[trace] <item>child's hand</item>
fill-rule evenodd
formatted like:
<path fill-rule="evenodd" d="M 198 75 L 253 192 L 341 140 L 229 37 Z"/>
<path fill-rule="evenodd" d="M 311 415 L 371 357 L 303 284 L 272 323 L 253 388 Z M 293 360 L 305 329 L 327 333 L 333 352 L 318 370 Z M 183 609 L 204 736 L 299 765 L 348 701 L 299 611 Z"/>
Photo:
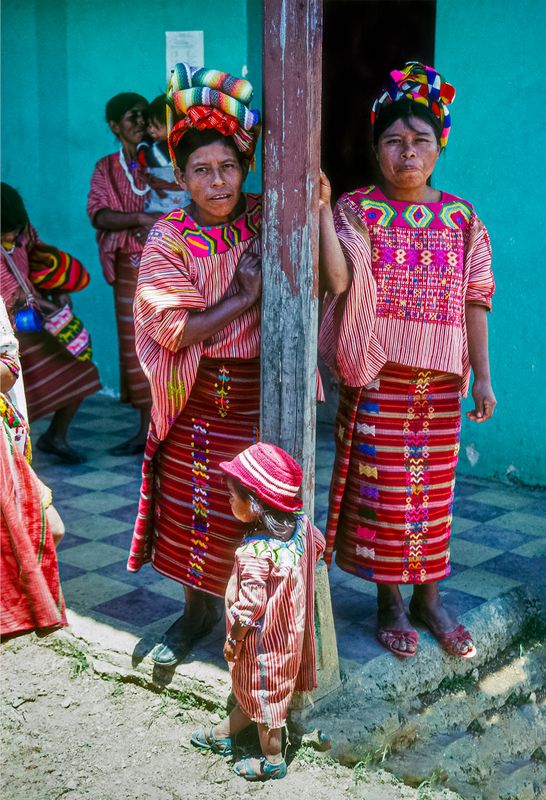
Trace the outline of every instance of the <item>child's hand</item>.
<path fill-rule="evenodd" d="M 238 661 L 242 648 L 244 640 L 231 640 L 228 638 L 225 643 L 223 652 L 225 660 L 230 663 Z M 235 644 L 232 642 L 235 641 Z"/>

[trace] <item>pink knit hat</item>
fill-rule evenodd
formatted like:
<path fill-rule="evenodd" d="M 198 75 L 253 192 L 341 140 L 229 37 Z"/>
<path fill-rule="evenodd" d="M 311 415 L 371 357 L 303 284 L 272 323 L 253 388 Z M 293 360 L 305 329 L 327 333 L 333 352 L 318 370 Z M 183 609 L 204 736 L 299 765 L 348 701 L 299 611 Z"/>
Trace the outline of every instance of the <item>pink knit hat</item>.
<path fill-rule="evenodd" d="M 267 504 L 282 511 L 293 512 L 302 508 L 302 501 L 297 495 L 301 485 L 303 473 L 301 467 L 288 453 L 276 446 L 264 443 L 258 443 L 249 447 L 230 461 L 221 462 L 219 466 L 224 471 L 241 482 L 244 486 L 252 491 Z"/>

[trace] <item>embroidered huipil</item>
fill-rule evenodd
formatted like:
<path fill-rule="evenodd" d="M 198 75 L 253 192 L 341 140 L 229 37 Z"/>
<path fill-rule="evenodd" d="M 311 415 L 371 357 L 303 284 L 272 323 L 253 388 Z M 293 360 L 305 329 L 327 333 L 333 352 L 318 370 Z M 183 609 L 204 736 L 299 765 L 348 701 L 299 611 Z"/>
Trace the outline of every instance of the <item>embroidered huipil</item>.
<path fill-rule="evenodd" d="M 235 620 L 249 627 L 238 661 L 230 664 L 233 692 L 243 712 L 256 722 L 265 723 L 270 728 L 279 728 L 285 724 L 288 706 L 294 690 L 308 691 L 316 687 L 316 667 L 314 617 L 314 578 L 316 561 L 324 550 L 325 542 L 322 533 L 312 525 L 304 514 L 298 514 L 296 530 L 289 541 L 250 535 L 236 551 L 233 571 L 226 592 L 226 624 L 228 635 Z"/>
<path fill-rule="evenodd" d="M 104 157 L 97 162 L 92 178 L 88 197 L 87 212 L 92 225 L 96 215 L 100 210 L 107 209 L 127 213 L 144 212 L 144 196 L 134 193 L 120 163 L 118 152 Z M 141 254 L 144 245 L 131 234 L 132 228 L 121 230 L 98 230 L 96 235 L 99 251 L 99 256 L 105 278 L 110 285 L 115 281 L 115 259 L 118 252 L 137 257 Z M 134 174 L 136 188 L 143 189 L 147 185 L 143 178 L 143 168 L 139 165 Z"/>
<path fill-rule="evenodd" d="M 343 251 L 352 271 L 352 284 L 347 293 L 339 296 L 327 295 L 320 335 L 320 348 L 327 364 L 350 386 L 364 386 L 374 380 L 386 362 L 460 375 L 464 395 L 468 388 L 470 369 L 465 319 L 465 302 L 479 303 L 490 309 L 494 283 L 491 267 L 491 250 L 487 231 L 468 202 L 445 193 L 437 203 L 414 204 L 387 199 L 378 187 L 371 186 L 343 195 L 337 203 L 334 216 L 336 229 Z"/>
<path fill-rule="evenodd" d="M 243 252 L 251 247 L 258 253 L 260 248 L 261 208 L 260 196 L 246 194 L 247 210 L 230 224 L 216 227 L 199 227 L 183 209 L 178 209 L 161 218 L 150 232 L 141 261 L 134 308 L 137 353 L 152 390 L 152 421 L 155 434 L 160 441 L 165 438 L 173 422 L 185 406 L 194 383 L 201 356 L 212 358 L 235 358 L 248 359 L 258 357 L 260 352 L 260 307 L 258 303 L 205 341 L 184 348 L 184 329 L 190 313 L 205 309 L 236 293 L 237 288 L 233 283 L 236 267 Z"/>

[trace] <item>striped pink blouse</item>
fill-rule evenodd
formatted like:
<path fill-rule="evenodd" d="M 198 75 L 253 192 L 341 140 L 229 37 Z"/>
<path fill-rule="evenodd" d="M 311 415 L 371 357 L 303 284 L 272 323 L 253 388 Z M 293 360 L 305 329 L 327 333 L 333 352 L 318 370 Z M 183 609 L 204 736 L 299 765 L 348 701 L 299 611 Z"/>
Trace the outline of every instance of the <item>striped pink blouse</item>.
<path fill-rule="evenodd" d="M 378 187 L 371 186 L 343 195 L 338 202 L 334 214 L 336 231 L 353 276 L 351 287 L 343 296 L 326 295 L 319 345 L 326 363 L 350 386 L 365 386 L 374 379 L 386 362 L 459 375 L 463 378 L 463 393 L 467 393 L 470 371 L 465 316 L 465 302 L 478 303 L 490 309 L 494 283 L 491 267 L 491 249 L 487 231 L 468 202 L 444 193 L 438 203 L 412 204 L 387 199 Z"/>
<path fill-rule="evenodd" d="M 142 212 L 144 208 L 144 197 L 133 192 L 119 161 L 119 152 L 104 157 L 97 162 L 91 181 L 91 185 L 88 197 L 87 212 L 92 225 L 97 212 L 104 209 L 128 213 Z M 131 233 L 130 229 L 117 231 L 97 230 L 96 236 L 99 249 L 99 256 L 105 278 L 110 285 L 115 279 L 115 262 L 117 251 L 131 255 L 140 255 L 144 246 Z M 137 188 L 144 189 L 147 184 L 143 177 L 144 169 L 140 164 L 134 172 L 134 180 Z"/>
<path fill-rule="evenodd" d="M 37 293 L 29 279 L 29 253 L 36 243 L 40 241 L 35 229 L 30 224 L 24 233 L 20 236 L 17 244 L 9 254 L 24 281 L 27 283 L 30 292 Z M 0 261 L 0 292 L 9 312 L 13 313 L 17 298 L 23 300 L 21 287 L 10 266 L 8 259 L 5 255 L 3 249 L 0 249 L 1 256 Z"/>
<path fill-rule="evenodd" d="M 326 546 L 323 535 L 304 514 L 299 514 L 295 533 L 289 541 L 249 535 L 236 552 L 234 568 L 226 592 L 226 623 L 228 636 L 235 619 L 250 628 L 246 636 L 239 660 L 230 665 L 233 692 L 242 710 L 254 721 L 267 724 L 269 728 L 279 728 L 285 724 L 288 706 L 294 691 L 311 691 L 316 685 L 316 663 L 314 617 L 314 586 L 315 564 Z"/>
<path fill-rule="evenodd" d="M 137 354 L 151 387 L 153 403 L 152 418 L 156 436 L 161 440 L 165 438 L 173 422 L 186 405 L 194 383 L 201 355 L 211 358 L 254 358 L 260 355 L 260 307 L 259 302 L 209 339 L 184 348 L 184 329 L 190 313 L 208 308 L 238 291 L 232 280 L 241 254 L 249 248 L 259 253 L 261 222 L 261 197 L 247 194 L 247 210 L 238 218 L 225 226 L 200 228 L 184 209 L 178 209 L 162 217 L 151 230 L 141 260 L 134 309 Z"/>

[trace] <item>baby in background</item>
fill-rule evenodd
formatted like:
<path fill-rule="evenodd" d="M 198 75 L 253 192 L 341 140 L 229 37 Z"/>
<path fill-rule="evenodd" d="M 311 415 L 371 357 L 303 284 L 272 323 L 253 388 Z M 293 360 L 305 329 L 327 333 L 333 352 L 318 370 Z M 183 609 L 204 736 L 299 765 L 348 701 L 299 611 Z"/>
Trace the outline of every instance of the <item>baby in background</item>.
<path fill-rule="evenodd" d="M 145 198 L 145 211 L 151 213 L 167 213 L 173 209 L 183 207 L 190 202 L 189 193 L 184 190 L 176 183 L 167 144 L 168 135 L 166 120 L 166 100 L 165 95 L 159 95 L 150 104 L 148 108 L 148 126 L 147 131 L 153 142 L 147 142 L 139 147 L 139 161 L 147 168 L 148 180 L 151 187 Z"/>
<path fill-rule="evenodd" d="M 303 472 L 295 460 L 283 450 L 270 444 L 258 443 L 246 449 L 231 461 L 219 464 L 227 477 L 232 512 L 236 518 L 248 525 L 247 533 L 236 553 L 234 566 L 226 592 L 226 616 L 227 634 L 223 652 L 231 673 L 232 689 L 238 703 L 227 718 L 209 729 L 196 731 L 191 738 L 192 745 L 226 756 L 234 754 L 234 736 L 254 722 L 257 726 L 262 754 L 260 758 L 243 758 L 233 765 L 234 772 L 248 780 L 280 779 L 286 775 L 287 767 L 282 751 L 281 742 L 289 704 L 294 691 L 309 691 L 316 687 L 316 664 L 314 618 L 314 585 L 315 565 L 325 546 L 324 537 L 301 510 L 302 502 L 299 496 Z"/>

